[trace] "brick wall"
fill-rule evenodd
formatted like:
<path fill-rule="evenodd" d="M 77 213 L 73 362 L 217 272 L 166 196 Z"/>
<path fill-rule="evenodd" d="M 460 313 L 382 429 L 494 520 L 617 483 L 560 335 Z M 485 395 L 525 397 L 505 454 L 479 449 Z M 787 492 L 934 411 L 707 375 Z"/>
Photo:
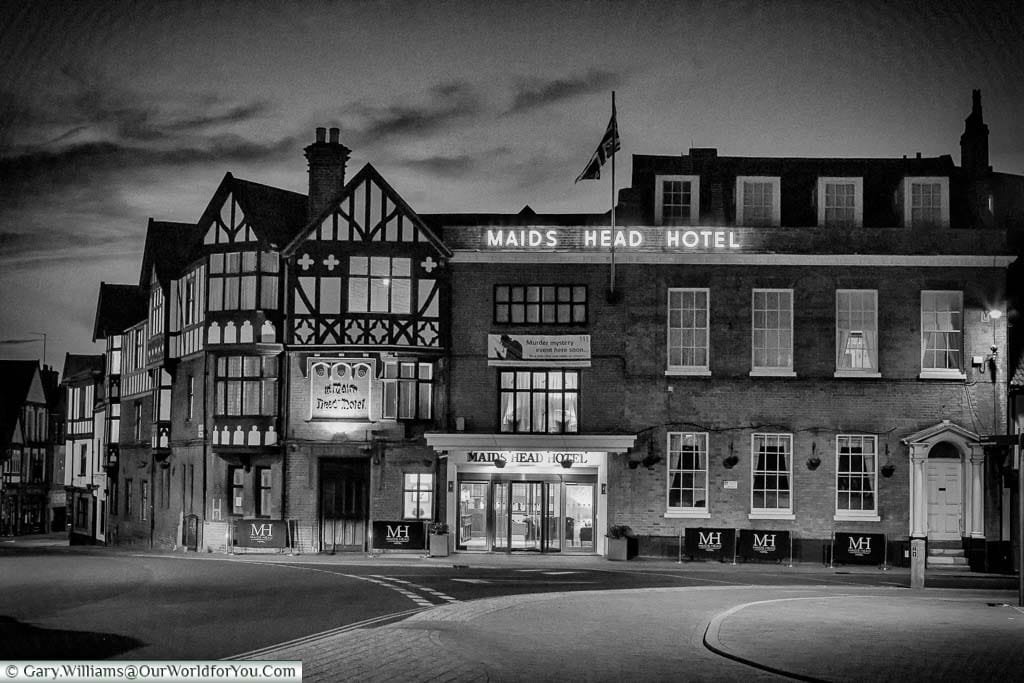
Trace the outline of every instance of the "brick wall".
<path fill-rule="evenodd" d="M 982 435 L 1001 430 L 1002 395 L 985 368 L 971 365 L 971 356 L 988 357 L 993 342 L 1005 349 L 1005 318 L 992 325 L 981 313 L 1003 300 L 1003 273 L 1000 269 L 964 268 L 739 266 L 619 264 L 615 275 L 623 300 L 613 305 L 604 300 L 610 272 L 608 265 L 462 264 L 453 277 L 453 349 L 450 416 L 465 416 L 469 432 L 488 433 L 498 431 L 497 369 L 486 365 L 486 334 L 591 334 L 592 366 L 580 370 L 580 433 L 638 433 L 640 454 L 610 457 L 608 497 L 610 523 L 629 524 L 655 548 L 659 539 L 675 537 L 687 526 L 789 529 L 812 557 L 835 529 L 889 534 L 891 538 L 907 537 L 909 521 L 908 451 L 899 439 L 946 419 Z M 928 289 L 963 290 L 966 380 L 920 380 L 920 291 Z M 505 326 L 492 324 L 494 284 L 587 284 L 589 325 Z M 666 377 L 666 291 L 672 286 L 710 289 L 710 377 Z M 836 434 L 876 434 L 879 467 L 890 461 L 896 468 L 891 478 L 877 477 L 878 522 L 835 522 Z M 839 289 L 876 289 L 878 293 L 878 355 L 882 378 L 835 378 L 835 291 Z M 751 291 L 755 288 L 793 289 L 794 377 L 751 377 Z M 709 433 L 708 494 L 711 519 L 666 519 L 666 432 L 693 431 Z M 755 431 L 793 434 L 792 491 L 795 520 L 750 520 L 751 436 Z M 661 460 L 651 468 L 629 469 L 627 462 L 647 454 L 647 440 Z M 985 515 L 991 533 L 998 527 L 998 514 L 989 508 Z M 998 359 L 997 383 L 1005 380 L 1004 353 Z M 808 470 L 806 462 L 813 452 L 822 462 L 816 470 Z M 994 482 L 995 465 L 990 461 L 985 481 Z M 722 461 L 731 454 L 739 459 L 731 470 Z"/>

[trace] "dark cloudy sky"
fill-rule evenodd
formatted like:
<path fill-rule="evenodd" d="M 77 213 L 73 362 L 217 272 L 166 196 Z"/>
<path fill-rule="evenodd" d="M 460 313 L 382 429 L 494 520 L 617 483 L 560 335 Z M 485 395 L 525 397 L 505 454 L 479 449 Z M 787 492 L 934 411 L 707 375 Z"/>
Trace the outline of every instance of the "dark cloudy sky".
<path fill-rule="evenodd" d="M 623 148 L 617 159 L 620 187 L 629 176 L 631 154 L 684 153 L 692 146 L 717 147 L 722 155 L 845 156 L 959 155 L 958 142 L 974 88 L 982 89 L 993 166 L 1004 172 L 1024 173 L 1024 25 L 1020 2 L 828 2 L 508 2 L 0 2 L 0 342 L 48 336 L 47 361 L 60 367 L 65 352 L 97 353 L 90 337 L 99 283 L 138 283 L 146 219 L 195 222 L 225 173 L 305 193 L 306 167 L 301 148 L 312 141 L 315 126 L 337 125 L 353 154 L 350 170 L 372 162 L 416 211 L 517 211 L 526 203 L 539 211 L 599 211 L 608 208 L 607 180 L 573 183 L 604 131 L 615 89 Z M 0 344 L 0 358 L 39 358 L 41 344 Z"/>

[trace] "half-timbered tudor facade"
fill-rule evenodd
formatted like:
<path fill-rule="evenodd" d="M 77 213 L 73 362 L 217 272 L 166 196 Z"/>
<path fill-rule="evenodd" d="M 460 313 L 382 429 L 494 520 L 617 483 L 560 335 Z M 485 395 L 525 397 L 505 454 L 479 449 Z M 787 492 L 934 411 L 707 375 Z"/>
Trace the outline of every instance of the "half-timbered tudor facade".
<path fill-rule="evenodd" d="M 124 482 L 118 475 L 122 470 L 122 378 L 125 372 L 125 346 L 129 330 L 146 317 L 148 306 L 146 290 L 138 285 L 124 285 L 101 283 L 97 302 L 92 341 L 104 343 L 104 364 L 103 389 L 97 412 L 103 417 L 98 428 L 105 448 L 99 455 L 102 468 L 106 475 L 106 496 L 101 506 L 106 515 L 105 523 L 109 531 L 106 538 L 109 544 L 118 544 L 123 524 L 130 540 L 130 515 L 124 515 L 122 506 Z M 124 423 L 134 428 L 136 415 L 141 416 L 142 412 L 134 408 Z M 138 372 L 135 371 L 132 384 L 133 400 L 139 395 Z M 128 453 L 139 439 L 125 442 Z M 134 457 L 130 464 L 139 470 L 138 460 Z M 133 345 L 139 340 L 133 337 L 130 341 Z M 134 479 L 131 474 L 126 479 Z"/>
<path fill-rule="evenodd" d="M 287 379 L 289 400 L 286 414 L 287 470 L 286 494 L 291 514 L 315 521 L 311 546 L 326 550 L 366 550 L 371 520 L 425 521 L 437 518 L 438 459 L 421 437 L 443 414 L 448 339 L 447 248 L 372 166 L 366 165 L 322 206 L 316 198 L 328 194 L 317 187 L 323 146 L 338 145 L 335 128 L 330 142 L 319 141 L 306 149 L 310 164 L 312 221 L 284 250 L 288 265 Z"/>
<path fill-rule="evenodd" d="M 66 354 L 61 380 L 66 392 L 64 485 L 68 519 L 69 541 L 73 544 L 92 544 L 106 542 L 106 520 L 105 509 L 108 492 L 106 474 L 102 466 L 103 442 L 103 417 L 105 360 L 103 355 Z"/>
<path fill-rule="evenodd" d="M 1015 258 L 1005 238 L 1015 219 L 1004 207 L 1020 201 L 993 184 L 979 96 L 976 92 L 957 167 L 950 157 L 878 159 L 724 157 L 709 148 L 674 156 L 633 155 L 632 187 L 620 193 L 614 228 L 609 216 L 493 215 L 426 216 L 451 250 L 453 343 L 450 354 L 448 431 L 426 435 L 432 446 L 447 453 L 447 515 L 460 550 L 604 552 L 604 532 L 610 525 L 628 525 L 638 536 L 642 554 L 829 560 L 834 539 L 855 537 L 859 554 L 875 542 L 877 562 L 901 563 L 908 538 L 928 539 L 929 566 L 968 564 L 979 569 L 1006 565 L 1009 493 L 1003 489 L 1004 457 L 986 446 L 988 435 L 1005 433 L 1007 267 Z"/>
<path fill-rule="evenodd" d="M 50 411 L 55 399 L 55 374 L 47 368 L 41 370 L 37 361 L 0 360 L 0 375 L 3 379 L 3 389 L 0 393 L 0 536 L 48 532 L 49 510 L 48 502 L 54 446 Z"/>

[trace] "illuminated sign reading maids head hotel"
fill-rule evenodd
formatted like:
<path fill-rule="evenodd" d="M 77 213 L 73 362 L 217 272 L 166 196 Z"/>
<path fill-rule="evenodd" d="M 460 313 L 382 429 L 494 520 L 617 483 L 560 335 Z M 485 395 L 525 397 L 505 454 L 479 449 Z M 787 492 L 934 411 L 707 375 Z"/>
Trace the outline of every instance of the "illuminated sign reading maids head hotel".
<path fill-rule="evenodd" d="M 542 229 L 487 229 L 485 244 L 487 248 L 510 249 L 536 248 L 541 249 L 553 249 L 561 247 L 592 249 L 597 248 L 622 248 L 709 249 L 713 250 L 728 249 L 739 249 L 738 232 L 731 230 L 700 228 L 631 229 L 591 228 L 557 229 L 546 228 Z"/>

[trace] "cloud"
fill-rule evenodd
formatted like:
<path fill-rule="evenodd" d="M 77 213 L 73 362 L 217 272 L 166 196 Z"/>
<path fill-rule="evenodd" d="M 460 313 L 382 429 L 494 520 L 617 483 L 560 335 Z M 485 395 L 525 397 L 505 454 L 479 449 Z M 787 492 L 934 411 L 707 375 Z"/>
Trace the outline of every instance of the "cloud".
<path fill-rule="evenodd" d="M 402 164 L 412 170 L 430 175 L 451 179 L 463 178 L 472 174 L 478 166 L 477 156 L 466 154 L 459 155 L 437 155 L 405 160 Z"/>
<path fill-rule="evenodd" d="M 621 75 L 603 70 L 592 69 L 579 75 L 551 80 L 532 78 L 518 81 L 513 88 L 512 102 L 506 113 L 511 114 L 523 113 L 582 95 L 607 91 L 621 82 Z"/>
<path fill-rule="evenodd" d="M 414 104 L 403 102 L 383 106 L 360 103 L 353 105 L 343 112 L 343 116 L 356 119 L 356 123 L 346 128 L 355 138 L 355 142 L 371 143 L 390 138 L 412 136 L 421 138 L 426 135 L 445 130 L 481 114 L 483 109 L 481 96 L 473 86 L 465 82 L 453 81 L 436 85 L 427 92 L 425 101 Z"/>

